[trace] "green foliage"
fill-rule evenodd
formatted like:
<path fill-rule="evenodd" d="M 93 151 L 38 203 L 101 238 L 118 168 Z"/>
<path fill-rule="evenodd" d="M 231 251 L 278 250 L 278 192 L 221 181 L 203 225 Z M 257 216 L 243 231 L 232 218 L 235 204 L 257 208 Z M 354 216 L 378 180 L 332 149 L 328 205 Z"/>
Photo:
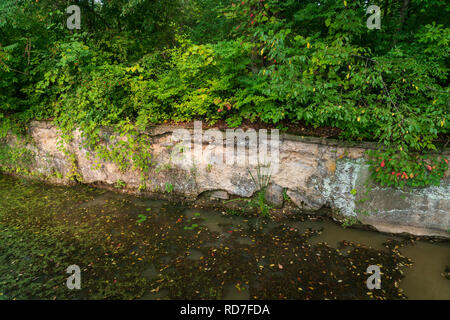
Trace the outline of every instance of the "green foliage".
<path fill-rule="evenodd" d="M 69 139 L 77 127 L 93 156 L 116 163 L 121 170 L 133 168 L 145 173 L 153 165 L 149 149 L 150 139 L 142 132 L 147 126 L 168 121 L 187 121 L 202 119 L 212 123 L 223 119 L 231 126 L 239 126 L 244 120 L 276 124 L 302 122 L 316 127 L 325 126 L 341 129 L 341 138 L 351 140 L 376 140 L 384 147 L 373 157 L 378 158 L 385 153 L 403 163 L 391 168 L 396 171 L 412 168 L 416 156 L 423 157 L 441 147 L 437 142 L 448 138 L 449 126 L 448 72 L 450 29 L 443 13 L 449 11 L 444 0 L 387 1 L 381 4 L 382 30 L 369 30 L 366 25 L 368 1 L 300 1 L 252 0 L 235 2 L 230 0 L 161 1 L 141 0 L 115 0 L 99 3 L 83 0 L 78 1 L 82 11 L 82 30 L 77 33 L 64 28 L 66 0 L 25 1 L 5 0 L 0 5 L 0 137 L 4 137 L 8 131 L 23 132 L 31 119 L 52 119 Z M 412 185 L 434 184 L 443 168 L 432 173 L 422 172 Z M 376 171 L 377 166 L 371 165 L 376 180 L 388 185 L 402 185 Z M 112 147 L 105 148 L 104 141 L 112 141 Z"/>
<path fill-rule="evenodd" d="M 343 228 L 351 227 L 352 226 L 358 223 L 359 222 L 357 218 L 351 217 L 349 218 L 345 218 L 345 220 L 341 223 L 343 224 L 341 224 Z"/>
<path fill-rule="evenodd" d="M 167 193 L 171 193 L 173 191 L 174 187 L 172 184 L 168 183 L 165 184 L 165 189 Z"/>
<path fill-rule="evenodd" d="M 284 201 L 288 202 L 292 201 L 288 195 L 287 196 L 287 192 L 286 189 L 283 189 L 282 194 Z"/>
<path fill-rule="evenodd" d="M 371 156 L 369 163 L 374 169 L 372 172 L 372 178 L 383 186 L 406 187 L 422 187 L 430 185 L 438 185 L 448 169 L 448 158 L 429 155 L 412 154 L 404 152 L 401 154 L 388 150 L 384 152 L 376 151 L 370 151 L 368 156 Z"/>
<path fill-rule="evenodd" d="M 125 188 L 126 184 L 123 180 L 119 179 L 116 181 L 115 188 L 120 189 L 121 189 Z"/>
<path fill-rule="evenodd" d="M 252 206 L 257 206 L 260 216 L 265 217 L 270 217 L 270 213 L 271 207 L 266 202 L 266 191 L 271 179 L 271 174 L 266 172 L 267 168 L 263 168 L 259 163 L 256 169 L 256 179 L 253 175 L 250 170 L 248 171 L 252 180 L 255 185 L 257 189 L 256 199 L 250 200 L 249 205 Z"/>
<path fill-rule="evenodd" d="M 2 175 L 0 182 L 0 300 L 2 296 L 8 299 L 84 299 L 130 299 L 142 296 L 149 287 L 150 282 L 142 278 L 141 260 L 132 255 L 137 238 L 136 234 L 146 226 L 130 225 L 130 241 L 124 238 L 125 234 L 112 235 L 110 229 L 113 223 L 122 223 L 111 217 L 117 214 L 123 218 L 123 212 L 130 210 L 123 207 L 113 208 L 104 204 L 92 208 L 93 217 L 79 223 L 72 219 L 77 216 L 89 214 L 87 210 L 78 204 L 93 199 L 88 195 L 100 196 L 104 191 L 84 188 L 66 189 L 33 183 L 27 180 L 20 181 Z M 68 290 L 66 284 L 67 276 L 66 268 L 74 264 L 79 265 L 82 271 L 82 290 Z M 120 279 L 131 287 L 127 288 L 115 282 L 118 272 L 124 272 Z M 98 215 L 101 211 L 108 211 L 108 216 Z M 146 235 L 155 233 L 146 231 Z M 70 202 L 78 205 L 70 206 Z M 128 222 L 134 220 L 126 218 Z"/>
<path fill-rule="evenodd" d="M 198 228 L 198 224 L 190 224 L 192 225 L 186 226 L 185 225 L 184 230 L 195 230 L 193 229 Z"/>
<path fill-rule="evenodd" d="M 139 219 L 137 221 L 138 224 L 145 222 L 147 220 L 147 216 L 143 214 L 140 214 L 138 215 Z"/>
<path fill-rule="evenodd" d="M 67 154 L 70 162 L 70 170 L 67 177 L 68 179 L 73 181 L 76 182 L 83 182 L 82 177 L 78 171 L 78 164 L 76 158 L 77 157 L 73 154 Z"/>
<path fill-rule="evenodd" d="M 33 162 L 34 158 L 33 152 L 28 149 L 24 147 L 19 146 L 15 147 L 12 147 L 8 145 L 2 145 L 0 148 L 0 168 L 9 168 L 14 170 L 18 170 L 22 169 L 25 170 L 29 168 Z"/>

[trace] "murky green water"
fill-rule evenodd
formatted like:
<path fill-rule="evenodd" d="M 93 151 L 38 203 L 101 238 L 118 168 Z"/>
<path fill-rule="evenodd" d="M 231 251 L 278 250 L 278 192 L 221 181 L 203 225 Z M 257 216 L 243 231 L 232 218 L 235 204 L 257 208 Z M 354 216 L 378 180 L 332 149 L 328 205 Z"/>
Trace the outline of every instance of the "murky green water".
<path fill-rule="evenodd" d="M 445 279 L 446 266 L 450 266 L 450 243 L 432 243 L 397 237 L 391 237 L 373 232 L 347 229 L 319 217 L 312 219 L 303 217 L 293 220 L 276 222 L 253 217 L 232 216 L 216 211 L 197 208 L 185 208 L 162 201 L 149 200 L 81 186 L 71 187 L 55 187 L 0 175 L 0 299 L 265 299 L 450 299 L 450 280 Z M 368 290 L 366 286 L 366 270 L 369 265 L 380 265 L 382 274 L 381 290 Z M 66 285 L 66 268 L 74 264 L 81 268 L 81 290 L 69 290 Z"/>

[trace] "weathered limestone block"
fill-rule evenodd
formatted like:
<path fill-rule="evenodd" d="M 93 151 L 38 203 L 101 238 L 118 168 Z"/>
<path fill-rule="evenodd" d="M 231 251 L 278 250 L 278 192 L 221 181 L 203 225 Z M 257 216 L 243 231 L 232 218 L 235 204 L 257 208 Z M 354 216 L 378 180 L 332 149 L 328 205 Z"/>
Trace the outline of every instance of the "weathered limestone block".
<path fill-rule="evenodd" d="M 383 188 L 367 184 L 369 174 L 367 165 L 360 161 L 346 161 L 338 162 L 338 168 L 334 177 L 327 181 L 327 196 L 332 207 L 345 217 L 355 217 L 364 224 L 370 225 L 382 232 L 397 233 L 407 233 L 415 235 L 421 235 L 449 237 L 450 223 L 450 184 L 448 179 L 442 181 L 441 186 L 416 189 L 403 189 Z"/>

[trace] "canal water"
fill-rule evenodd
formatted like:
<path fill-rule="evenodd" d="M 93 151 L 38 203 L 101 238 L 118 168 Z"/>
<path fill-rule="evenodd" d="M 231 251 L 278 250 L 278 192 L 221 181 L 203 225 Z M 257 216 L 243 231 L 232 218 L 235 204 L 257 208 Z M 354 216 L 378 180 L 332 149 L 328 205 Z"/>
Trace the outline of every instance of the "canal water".
<path fill-rule="evenodd" d="M 326 218 L 318 216 L 300 216 L 277 222 L 254 216 L 239 216 L 216 210 L 185 207 L 165 201 L 151 200 L 79 185 L 74 187 L 53 186 L 0 175 L 0 299 L 437 299 L 450 299 L 450 282 L 448 275 L 450 264 L 450 242 L 433 242 L 342 227 Z M 76 265 L 80 267 L 81 290 L 70 290 L 67 286 L 67 267 Z M 381 289 L 367 289 L 368 265 L 377 265 L 381 272 Z"/>

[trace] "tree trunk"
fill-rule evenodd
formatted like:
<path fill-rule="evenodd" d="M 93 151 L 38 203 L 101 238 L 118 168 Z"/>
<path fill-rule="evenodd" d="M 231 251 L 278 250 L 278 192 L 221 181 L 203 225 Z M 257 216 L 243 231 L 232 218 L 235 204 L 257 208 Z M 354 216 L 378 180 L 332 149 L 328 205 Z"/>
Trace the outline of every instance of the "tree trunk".
<path fill-rule="evenodd" d="M 404 0 L 403 3 L 403 5 L 400 14 L 399 21 L 399 25 L 397 29 L 396 28 L 396 32 L 394 35 L 394 46 L 397 44 L 398 36 L 403 27 L 408 10 L 410 0 Z"/>

